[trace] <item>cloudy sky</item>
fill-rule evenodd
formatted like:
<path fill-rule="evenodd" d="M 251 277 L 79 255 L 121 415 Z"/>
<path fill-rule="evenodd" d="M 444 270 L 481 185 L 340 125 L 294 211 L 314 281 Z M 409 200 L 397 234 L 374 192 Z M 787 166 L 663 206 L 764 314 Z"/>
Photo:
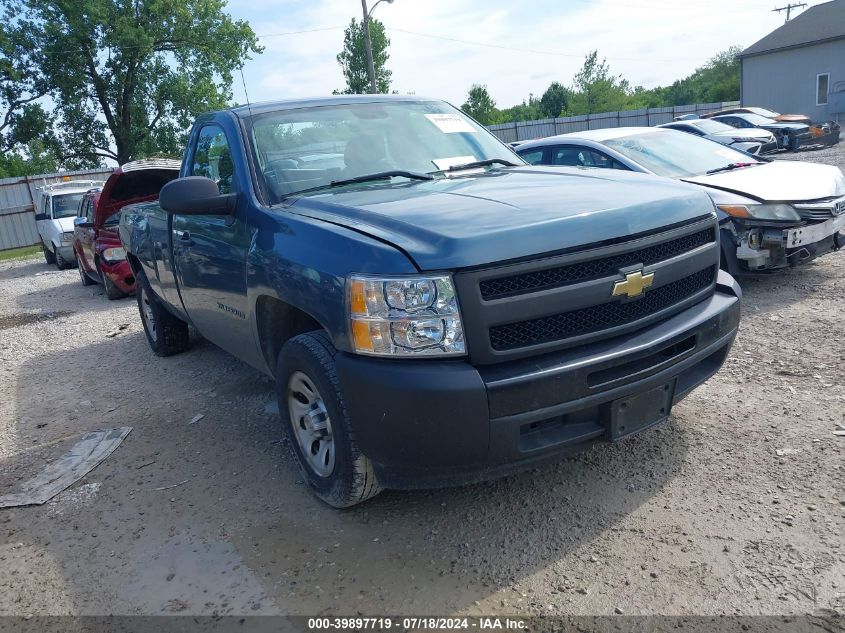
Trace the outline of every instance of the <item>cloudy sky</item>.
<path fill-rule="evenodd" d="M 775 0 L 531 0 L 396 0 L 391 4 L 382 1 L 373 14 L 385 23 L 391 41 L 389 67 L 393 72 L 393 88 L 401 92 L 442 98 L 461 105 L 472 82 L 486 84 L 500 108 L 515 105 L 532 93 L 539 96 L 553 80 L 569 84 L 588 50 L 595 49 L 607 59 L 613 71 L 624 75 L 634 85 L 654 87 L 687 75 L 717 53 L 734 44 L 748 46 L 782 24 L 786 15 L 771 12 L 774 7 L 788 3 Z M 229 0 L 229 12 L 235 17 L 248 20 L 266 48 L 264 53 L 247 62 L 244 71 L 249 97 L 254 102 L 281 98 L 324 95 L 345 84 L 335 57 L 342 47 L 343 30 L 353 16 L 361 18 L 361 0 Z M 244 102 L 243 89 L 237 80 L 234 91 L 236 101 Z M 819 0 L 805 0 L 811 6 Z"/>

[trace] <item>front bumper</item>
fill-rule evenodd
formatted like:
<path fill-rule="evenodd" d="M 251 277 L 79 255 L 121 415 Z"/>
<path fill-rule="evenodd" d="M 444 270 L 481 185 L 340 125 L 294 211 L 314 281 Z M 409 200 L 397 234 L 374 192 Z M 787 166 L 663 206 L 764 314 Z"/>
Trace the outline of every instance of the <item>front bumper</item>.
<path fill-rule="evenodd" d="M 103 275 L 108 276 L 111 282 L 121 290 L 124 294 L 135 294 L 135 278 L 128 261 L 124 260 L 114 263 L 109 263 L 104 259 L 100 259 L 100 268 Z"/>
<path fill-rule="evenodd" d="M 675 404 L 719 369 L 730 349 L 738 328 L 741 292 L 732 277 L 720 271 L 715 295 L 664 321 L 636 333 L 536 357 L 476 368 L 465 361 L 408 361 L 373 359 L 342 353 L 337 356 L 337 367 L 353 429 L 360 449 L 372 460 L 383 485 L 393 488 L 415 488 L 478 481 L 577 452 L 597 441 L 609 439 L 613 403 L 670 384 L 675 391 L 672 400 Z"/>
<path fill-rule="evenodd" d="M 73 243 L 62 243 L 60 246 L 56 247 L 56 252 L 65 260 L 71 262 L 75 261 L 76 255 L 73 247 Z"/>
<path fill-rule="evenodd" d="M 845 228 L 845 214 L 830 218 L 832 219 L 826 221 L 784 231 L 784 240 L 788 248 L 797 248 L 819 242 Z"/>

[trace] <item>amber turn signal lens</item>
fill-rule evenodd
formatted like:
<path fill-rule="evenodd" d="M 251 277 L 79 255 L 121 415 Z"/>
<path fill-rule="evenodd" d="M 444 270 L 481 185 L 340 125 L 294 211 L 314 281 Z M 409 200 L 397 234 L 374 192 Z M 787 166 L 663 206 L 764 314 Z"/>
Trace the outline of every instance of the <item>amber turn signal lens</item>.
<path fill-rule="evenodd" d="M 747 207 L 739 205 L 719 205 L 720 209 L 729 215 L 733 217 L 746 218 L 750 218 L 752 217 L 748 211 Z"/>
<path fill-rule="evenodd" d="M 370 323 L 366 321 L 352 321 L 352 329 L 355 349 L 361 351 L 374 351 L 373 339 L 371 333 Z"/>

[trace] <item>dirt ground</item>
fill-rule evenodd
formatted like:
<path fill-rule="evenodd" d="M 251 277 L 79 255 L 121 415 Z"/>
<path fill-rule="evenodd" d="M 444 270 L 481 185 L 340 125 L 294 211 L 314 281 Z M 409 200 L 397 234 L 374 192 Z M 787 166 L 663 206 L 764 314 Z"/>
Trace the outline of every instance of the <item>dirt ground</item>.
<path fill-rule="evenodd" d="M 212 345 L 199 340 L 186 354 L 162 360 L 149 352 L 133 299 L 109 302 L 99 286 L 84 289 L 75 270 L 59 272 L 37 259 L 0 263 L 0 494 L 14 490 L 90 430 L 129 425 L 134 430 L 112 455 L 84 479 L 44 506 L 0 510 L 0 614 L 615 614 L 794 614 L 845 609 L 845 440 L 832 432 L 845 420 L 845 388 L 843 384 L 845 253 L 838 252 L 798 270 L 742 282 L 745 295 L 741 333 L 723 371 L 677 406 L 669 423 L 616 445 L 602 445 L 575 458 L 490 483 L 436 491 L 390 492 L 349 511 L 330 510 L 308 493 L 280 436 L 272 382 Z M 800 157 L 836 163 L 845 153 L 836 149 Z"/>

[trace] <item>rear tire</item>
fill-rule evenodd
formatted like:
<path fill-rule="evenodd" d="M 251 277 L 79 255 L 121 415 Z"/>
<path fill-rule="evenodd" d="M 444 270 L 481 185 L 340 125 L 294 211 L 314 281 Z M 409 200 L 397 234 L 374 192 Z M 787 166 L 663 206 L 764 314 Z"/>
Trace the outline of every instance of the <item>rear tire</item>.
<path fill-rule="evenodd" d="M 280 413 L 285 432 L 304 478 L 316 496 L 332 507 L 345 508 L 361 503 L 375 496 L 382 490 L 371 462 L 358 448 L 346 408 L 334 360 L 337 352 L 325 332 L 316 331 L 291 338 L 282 348 L 277 363 L 276 379 Z"/>
<path fill-rule="evenodd" d="M 52 265 L 56 263 L 55 254 L 47 248 L 42 240 L 41 246 L 45 260 L 48 265 Z"/>
<path fill-rule="evenodd" d="M 136 280 L 136 295 L 140 314 L 145 333 L 150 347 L 155 354 L 164 357 L 176 354 L 186 350 L 189 345 L 189 331 L 187 323 L 169 313 L 161 304 L 158 298 L 154 295 L 144 274 L 139 271 Z"/>
<path fill-rule="evenodd" d="M 123 298 L 127 296 L 124 292 L 119 289 L 114 283 L 103 271 L 98 262 L 97 265 L 99 274 L 102 280 L 106 295 L 109 300 L 115 300 Z"/>

